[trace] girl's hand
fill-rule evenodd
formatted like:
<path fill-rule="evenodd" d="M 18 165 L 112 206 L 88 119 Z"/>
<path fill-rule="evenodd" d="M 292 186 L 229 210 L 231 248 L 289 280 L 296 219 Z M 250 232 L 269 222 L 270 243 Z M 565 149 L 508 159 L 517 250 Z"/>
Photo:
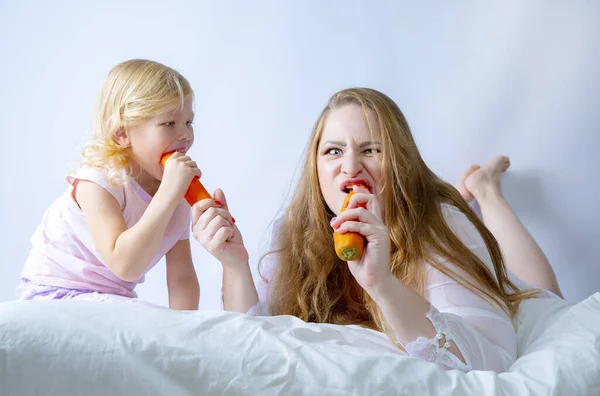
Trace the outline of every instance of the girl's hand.
<path fill-rule="evenodd" d="M 347 209 L 331 220 L 331 225 L 335 232 L 342 234 L 346 232 L 356 232 L 365 237 L 366 243 L 364 253 L 359 261 L 347 261 L 350 271 L 360 285 L 373 297 L 372 291 L 378 286 L 389 280 L 393 275 L 390 268 L 390 250 L 389 231 L 382 219 L 383 214 L 376 196 L 372 194 L 365 188 L 354 186 L 353 189 L 355 193 L 350 199 Z M 358 206 L 360 204 L 366 205 L 366 209 Z"/>
<path fill-rule="evenodd" d="M 200 201 L 193 206 L 192 211 L 192 228 L 195 239 L 210 253 L 221 262 L 224 267 L 228 269 L 234 269 L 240 265 L 247 265 L 248 261 L 248 254 L 243 242 L 241 234 L 235 223 L 234 219 L 229 212 L 227 202 L 224 194 L 221 189 L 217 189 L 214 194 L 214 200 L 206 199 Z"/>
<path fill-rule="evenodd" d="M 194 177 L 201 177 L 202 174 L 197 165 L 190 157 L 179 152 L 175 152 L 166 160 L 162 180 L 159 188 L 164 191 L 166 191 L 169 195 L 178 199 L 182 199 L 190 184 Z"/>

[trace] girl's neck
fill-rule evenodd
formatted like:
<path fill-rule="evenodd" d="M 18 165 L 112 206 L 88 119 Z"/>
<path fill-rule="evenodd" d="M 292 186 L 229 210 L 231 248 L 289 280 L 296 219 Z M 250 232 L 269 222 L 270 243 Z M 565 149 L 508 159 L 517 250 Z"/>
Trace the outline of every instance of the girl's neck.
<path fill-rule="evenodd" d="M 160 185 L 160 181 L 156 179 L 141 168 L 137 164 L 133 164 L 132 169 L 132 176 L 139 185 L 145 191 L 152 197 L 155 195 Z"/>

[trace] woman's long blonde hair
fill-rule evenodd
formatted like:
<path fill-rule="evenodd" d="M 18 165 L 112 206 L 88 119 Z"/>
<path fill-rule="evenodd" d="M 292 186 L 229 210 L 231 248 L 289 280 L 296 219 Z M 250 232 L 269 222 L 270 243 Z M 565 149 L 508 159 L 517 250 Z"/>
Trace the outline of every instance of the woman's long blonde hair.
<path fill-rule="evenodd" d="M 134 126 L 166 112 L 172 111 L 183 105 L 187 98 L 193 97 L 193 91 L 188 80 L 175 70 L 155 61 L 140 59 L 133 59 L 121 63 L 114 67 L 105 78 L 95 110 L 93 129 L 93 137 L 83 148 L 81 165 L 103 168 L 107 170 L 109 181 L 113 183 L 124 183 L 131 172 L 131 160 L 127 149 L 119 145 L 114 138 L 115 134 L 123 128 Z"/>
<path fill-rule="evenodd" d="M 424 287 L 424 263 L 428 263 L 477 294 L 498 305 L 512 317 L 516 315 L 520 301 L 531 296 L 531 292 L 523 293 L 508 278 L 498 243 L 475 213 L 454 187 L 438 178 L 427 166 L 421 157 L 404 116 L 396 104 L 387 96 L 375 90 L 363 88 L 352 88 L 336 93 L 318 118 L 312 133 L 303 170 L 291 202 L 284 215 L 278 238 L 278 260 L 278 266 L 270 285 L 272 315 L 289 314 L 311 322 L 342 324 L 357 324 L 384 332 L 393 340 L 388 325 L 379 308 L 353 278 L 346 264 L 334 252 L 332 228 L 329 224 L 333 214 L 328 208 L 320 190 L 317 172 L 317 150 L 327 117 L 332 109 L 351 104 L 360 105 L 365 113 L 370 110 L 379 127 L 382 141 L 382 171 L 384 178 L 385 222 L 390 231 L 391 254 L 391 271 L 401 281 L 422 295 Z M 457 237 L 445 221 L 442 207 L 444 203 L 458 208 L 474 225 L 484 240 L 493 262 L 494 273 Z M 445 258 L 469 276 L 464 275 L 438 263 L 434 256 Z"/>

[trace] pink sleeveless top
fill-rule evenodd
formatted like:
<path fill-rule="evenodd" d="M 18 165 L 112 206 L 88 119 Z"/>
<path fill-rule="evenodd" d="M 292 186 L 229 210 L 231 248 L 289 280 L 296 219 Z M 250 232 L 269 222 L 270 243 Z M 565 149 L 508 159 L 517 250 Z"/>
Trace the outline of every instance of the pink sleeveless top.
<path fill-rule="evenodd" d="M 68 177 L 69 187 L 46 211 L 41 222 L 32 236 L 32 247 L 21 274 L 23 278 L 34 284 L 115 294 L 127 297 L 138 297 L 134 290 L 136 285 L 143 282 L 146 273 L 180 240 L 189 238 L 190 222 L 190 206 L 182 199 L 171 218 L 157 252 L 143 274 L 133 282 L 124 281 L 115 276 L 98 253 L 93 242 L 91 234 L 83 214 L 72 195 L 75 183 L 79 180 L 88 180 L 101 186 L 113 196 L 120 206 L 128 229 L 137 223 L 153 198 L 147 193 L 132 179 L 124 185 L 113 185 L 109 183 L 105 172 L 102 168 L 83 167 L 73 175 Z"/>

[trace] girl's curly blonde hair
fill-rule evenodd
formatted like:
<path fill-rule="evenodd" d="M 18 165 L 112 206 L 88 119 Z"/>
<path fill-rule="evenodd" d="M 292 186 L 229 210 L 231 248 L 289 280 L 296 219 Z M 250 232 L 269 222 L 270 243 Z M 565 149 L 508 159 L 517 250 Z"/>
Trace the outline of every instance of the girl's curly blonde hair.
<path fill-rule="evenodd" d="M 116 184 L 125 183 L 131 173 L 131 159 L 127 149 L 119 145 L 113 137 L 118 131 L 141 123 L 166 112 L 172 111 L 183 105 L 184 101 L 188 98 L 193 97 L 193 91 L 187 79 L 178 72 L 171 68 L 155 61 L 140 59 L 134 59 L 120 63 L 111 70 L 105 79 L 94 114 L 93 137 L 83 148 L 81 165 L 103 168 L 107 171 L 109 182 Z"/>

